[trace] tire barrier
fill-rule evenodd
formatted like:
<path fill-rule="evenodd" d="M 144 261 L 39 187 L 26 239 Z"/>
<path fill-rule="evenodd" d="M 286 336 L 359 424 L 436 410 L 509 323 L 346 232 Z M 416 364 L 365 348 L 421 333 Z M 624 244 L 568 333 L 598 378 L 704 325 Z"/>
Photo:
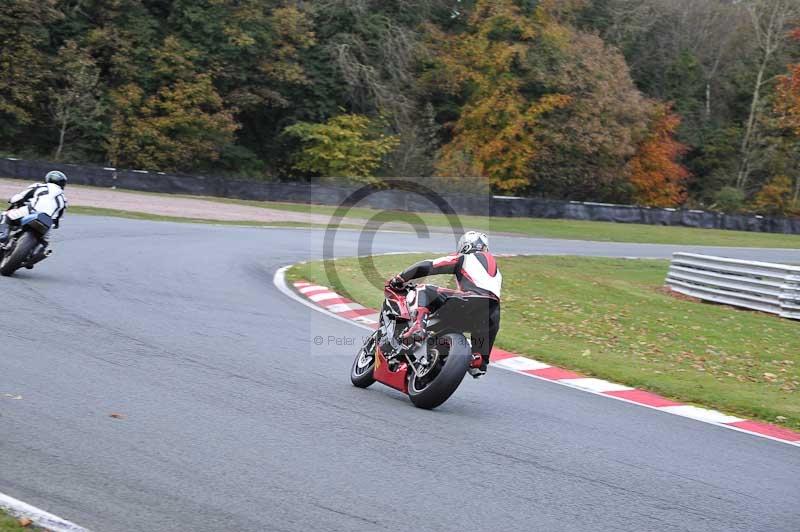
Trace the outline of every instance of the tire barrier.
<path fill-rule="evenodd" d="M 57 169 L 63 170 L 74 184 L 150 192 L 211 196 L 260 201 L 279 201 L 340 206 L 358 187 L 340 186 L 318 182 L 291 183 L 245 180 L 237 178 L 171 174 L 141 170 L 129 170 L 6 158 L 0 160 L 0 176 L 33 181 L 41 180 L 47 171 Z M 698 210 L 654 208 L 626 205 L 500 196 L 493 196 L 487 202 L 487 195 L 471 194 L 443 194 L 445 200 L 461 215 L 487 215 L 499 217 L 523 217 L 615 222 L 773 233 L 800 234 L 800 218 L 791 219 L 753 215 L 734 215 Z M 438 212 L 437 207 L 414 193 L 400 190 L 389 190 L 373 194 L 364 200 L 364 206 L 385 210 L 398 210 L 414 212 Z"/>

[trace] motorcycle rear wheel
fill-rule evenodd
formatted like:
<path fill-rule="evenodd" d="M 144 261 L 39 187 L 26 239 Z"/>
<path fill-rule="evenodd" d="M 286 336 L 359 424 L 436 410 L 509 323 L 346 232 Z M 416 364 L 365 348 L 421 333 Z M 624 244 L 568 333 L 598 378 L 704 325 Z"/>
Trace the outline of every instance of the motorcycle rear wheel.
<path fill-rule="evenodd" d="M 414 405 L 422 409 L 433 409 L 444 403 L 455 391 L 461 383 L 468 370 L 472 359 L 470 347 L 465 337 L 460 334 L 449 334 L 437 339 L 437 346 L 443 342 L 449 345 L 446 359 L 442 364 L 439 372 L 429 380 L 422 379 L 418 380 L 415 373 L 409 371 L 408 395 Z"/>
<path fill-rule="evenodd" d="M 4 255 L 0 267 L 0 275 L 5 276 L 11 276 L 15 271 L 21 267 L 23 263 L 29 256 L 38 243 L 37 238 L 32 234 L 26 231 L 18 240 L 12 252 Z"/>
<path fill-rule="evenodd" d="M 354 386 L 361 388 L 366 388 L 370 386 L 375 382 L 374 376 L 374 369 L 377 344 L 377 330 L 364 344 L 358 353 L 353 363 L 351 370 L 351 381 Z"/>

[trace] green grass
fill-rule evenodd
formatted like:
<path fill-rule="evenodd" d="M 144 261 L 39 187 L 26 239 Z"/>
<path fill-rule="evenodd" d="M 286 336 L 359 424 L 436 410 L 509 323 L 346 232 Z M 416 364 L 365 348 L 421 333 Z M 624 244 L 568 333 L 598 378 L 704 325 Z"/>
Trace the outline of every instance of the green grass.
<path fill-rule="evenodd" d="M 0 509 L 0 532 L 31 532 L 42 531 L 43 529 L 33 526 L 24 527 L 20 526 L 18 520 Z"/>
<path fill-rule="evenodd" d="M 500 347 L 572 370 L 660 393 L 669 397 L 800 429 L 800 323 L 775 316 L 680 299 L 665 293 L 662 287 L 668 265 L 667 261 L 561 257 L 518 257 L 498 259 L 504 276 L 501 330 L 497 342 Z M 302 278 L 348 292 L 353 299 L 375 309 L 382 301 L 381 291 L 365 280 L 357 258 L 335 261 L 341 283 L 329 282 L 321 262 L 298 265 L 289 271 L 290 279 Z M 374 257 L 381 278 L 389 277 L 420 258 L 419 255 Z M 447 279 L 432 279 L 441 283 Z"/>
<path fill-rule="evenodd" d="M 800 248 L 800 235 L 792 235 L 706 229 L 672 226 L 664 226 L 571 220 L 528 218 L 513 218 L 470 216 L 458 216 L 460 223 L 467 229 L 483 230 L 493 233 L 513 233 L 536 237 L 599 241 L 688 245 L 743 247 L 788 248 Z M 331 215 L 336 211 L 337 207 L 279 202 L 263 202 L 203 197 L 208 200 L 275 209 L 316 214 Z M 392 222 L 415 225 L 421 222 L 430 227 L 450 228 L 450 221 L 445 215 L 428 213 L 410 213 L 399 211 L 390 211 Z M 368 219 L 382 211 L 365 208 L 353 208 L 345 213 L 351 218 Z"/>
<path fill-rule="evenodd" d="M 800 248 L 800 235 L 792 235 L 690 228 L 686 227 L 582 221 L 578 220 L 560 220 L 533 218 L 510 218 L 475 216 L 458 216 L 459 220 L 465 229 L 474 229 L 497 233 L 508 233 L 521 234 L 534 237 L 619 242 L 714 246 L 779 248 Z M 325 215 L 331 216 L 338 207 L 284 202 L 265 202 L 206 196 L 177 195 L 177 197 L 264 208 Z M 433 227 L 450 229 L 450 221 L 447 216 L 440 214 L 391 211 L 387 213 L 395 224 L 416 225 L 420 223 Z M 346 213 L 349 218 L 369 219 L 383 211 L 366 208 L 353 208 Z M 118 192 L 164 196 L 168 194 L 132 191 L 117 189 Z M 235 225 L 266 225 L 258 222 L 236 222 Z M 129 218 L 134 217 L 134 213 L 114 210 Z M 148 219 L 177 220 L 170 217 L 149 217 Z M 281 225 L 310 226 L 316 225 L 297 223 Z M 70 207 L 71 212 L 79 212 L 78 207 Z M 220 223 L 206 220 L 192 220 L 201 222 Z"/>

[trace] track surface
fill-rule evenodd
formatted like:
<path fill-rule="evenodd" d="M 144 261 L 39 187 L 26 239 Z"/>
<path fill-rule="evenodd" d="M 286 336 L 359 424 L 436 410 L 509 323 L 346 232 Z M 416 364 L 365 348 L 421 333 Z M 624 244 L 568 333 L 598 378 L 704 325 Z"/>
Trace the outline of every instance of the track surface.
<path fill-rule="evenodd" d="M 327 341 L 359 341 L 364 332 L 290 301 L 270 284 L 278 266 L 320 256 L 319 231 L 266 230 L 74 217 L 68 220 L 54 256 L 37 269 L 0 282 L 4 309 L 0 348 L 0 491 L 98 531 L 524 530 L 793 531 L 800 529 L 800 453 L 797 448 L 499 371 L 465 384 L 450 401 L 434 413 L 414 409 L 403 396 L 386 388 L 354 389 L 347 378 L 355 347 Z M 497 252 L 574 253 L 625 256 L 668 256 L 672 247 L 497 238 Z M 410 235 L 380 234 L 374 252 L 451 248 L 452 242 L 440 235 L 427 242 Z M 726 250 L 725 255 L 800 262 L 799 251 Z M 355 255 L 357 234 L 340 234 L 340 254 Z"/>

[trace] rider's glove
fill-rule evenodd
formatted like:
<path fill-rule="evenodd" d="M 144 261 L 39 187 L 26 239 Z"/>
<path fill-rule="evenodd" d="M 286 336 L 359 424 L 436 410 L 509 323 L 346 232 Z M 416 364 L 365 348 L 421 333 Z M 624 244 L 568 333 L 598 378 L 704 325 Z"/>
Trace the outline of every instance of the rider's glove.
<path fill-rule="evenodd" d="M 405 286 L 406 282 L 400 275 L 397 275 L 387 281 L 387 286 L 395 289 L 399 289 Z"/>

